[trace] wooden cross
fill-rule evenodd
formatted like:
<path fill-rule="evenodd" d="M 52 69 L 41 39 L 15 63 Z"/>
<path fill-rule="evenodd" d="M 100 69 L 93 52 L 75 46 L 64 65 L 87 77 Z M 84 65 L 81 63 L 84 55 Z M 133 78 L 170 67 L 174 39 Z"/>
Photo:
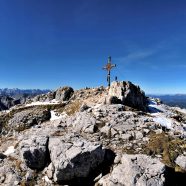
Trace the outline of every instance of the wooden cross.
<path fill-rule="evenodd" d="M 111 64 L 111 56 L 108 57 L 108 62 L 106 66 L 102 68 L 105 70 L 107 70 L 108 74 L 107 72 L 107 80 L 109 88 L 110 86 L 110 72 L 113 67 L 116 67 L 116 64 Z"/>

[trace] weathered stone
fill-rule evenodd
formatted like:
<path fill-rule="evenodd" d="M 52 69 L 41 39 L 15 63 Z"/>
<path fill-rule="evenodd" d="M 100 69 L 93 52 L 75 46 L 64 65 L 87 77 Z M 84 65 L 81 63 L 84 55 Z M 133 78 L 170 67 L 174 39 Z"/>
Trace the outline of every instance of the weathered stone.
<path fill-rule="evenodd" d="M 8 125 L 9 128 L 12 129 L 19 131 L 30 128 L 31 126 L 36 125 L 42 122 L 46 121 L 50 119 L 51 115 L 49 110 L 35 109 L 27 109 L 29 110 L 22 111 L 15 114 L 14 114 L 13 118 L 9 120 Z"/>
<path fill-rule="evenodd" d="M 35 174 L 34 170 L 30 170 L 32 169 L 28 170 L 25 176 L 26 181 L 29 181 L 33 180 L 35 175 L 33 174 Z"/>
<path fill-rule="evenodd" d="M 54 137 L 49 139 L 49 148 L 51 160 L 53 164 L 55 169 L 53 177 L 55 182 L 59 182 L 68 181 L 72 180 L 76 178 L 83 178 L 87 177 L 90 173 L 92 171 L 96 168 L 103 162 L 104 158 L 105 151 L 102 149 L 101 145 L 97 145 L 89 142 L 82 138 L 78 137 L 66 137 L 64 136 L 60 138 L 58 137 Z M 77 143 L 82 144 L 77 146 Z"/>
<path fill-rule="evenodd" d="M 121 138 L 124 140 L 131 140 L 132 139 L 132 135 L 128 133 L 124 134 L 121 134 Z"/>
<path fill-rule="evenodd" d="M 49 154 L 48 156 L 48 151 L 47 147 L 48 143 L 48 137 L 46 136 L 32 136 L 28 138 L 21 141 L 20 148 L 21 157 L 22 159 L 29 168 L 34 169 L 42 169 L 46 165 L 47 161 Z"/>
<path fill-rule="evenodd" d="M 63 87 L 56 90 L 55 100 L 56 99 L 58 101 L 68 101 L 73 94 L 74 92 L 73 88 L 69 87 L 65 86 L 67 87 Z"/>
<path fill-rule="evenodd" d="M 10 186 L 15 185 L 14 182 L 16 183 L 20 182 L 20 177 L 18 177 L 18 175 L 16 173 L 15 169 L 8 164 L 5 164 L 3 167 L 1 164 L 0 169 L 0 185 L 5 186 Z"/>
<path fill-rule="evenodd" d="M 109 96 L 113 96 L 118 98 L 123 104 L 140 110 L 146 111 L 147 109 L 147 99 L 144 92 L 137 86 L 129 82 L 121 81 L 123 82 L 112 82 L 109 91 Z"/>
<path fill-rule="evenodd" d="M 186 156 L 182 155 L 181 155 L 176 158 L 175 163 L 181 167 L 182 169 L 186 171 Z"/>
<path fill-rule="evenodd" d="M 107 96 L 106 99 L 106 104 L 120 104 L 121 102 L 122 101 L 115 96 Z"/>
<path fill-rule="evenodd" d="M 113 169 L 112 173 L 108 176 L 104 177 L 98 182 L 100 186 L 119 186 L 123 185 L 128 186 L 140 186 L 144 185 L 149 186 L 163 186 L 165 180 L 164 176 L 165 166 L 157 159 L 152 159 L 152 158 L 145 155 L 123 155 L 122 159 L 121 160 L 121 164 L 120 164 Z"/>
<path fill-rule="evenodd" d="M 80 108 L 80 112 L 83 112 L 89 109 L 90 108 L 87 104 L 83 104 Z"/>
<path fill-rule="evenodd" d="M 74 116 L 67 119 L 67 124 L 68 126 L 72 126 L 75 130 L 79 132 L 83 132 L 93 134 L 95 132 L 96 120 L 92 115 L 85 112 L 80 112 L 79 114 L 79 112 Z"/>
<path fill-rule="evenodd" d="M 42 102 L 46 102 L 51 101 L 56 98 L 55 97 L 56 92 L 55 91 L 53 92 L 48 92 L 47 94 L 43 94 L 35 96 L 33 99 L 34 102 L 38 102 L 36 101 Z"/>
<path fill-rule="evenodd" d="M 102 127 L 100 130 L 100 132 L 106 134 L 107 136 L 111 135 L 111 126 L 105 125 L 107 126 Z"/>
<path fill-rule="evenodd" d="M 52 179 L 53 177 L 54 169 L 55 171 L 53 164 L 51 162 L 47 168 L 47 175 L 49 179 Z"/>
<path fill-rule="evenodd" d="M 142 139 L 143 137 L 143 133 L 139 131 L 136 131 L 135 134 L 135 139 Z"/>

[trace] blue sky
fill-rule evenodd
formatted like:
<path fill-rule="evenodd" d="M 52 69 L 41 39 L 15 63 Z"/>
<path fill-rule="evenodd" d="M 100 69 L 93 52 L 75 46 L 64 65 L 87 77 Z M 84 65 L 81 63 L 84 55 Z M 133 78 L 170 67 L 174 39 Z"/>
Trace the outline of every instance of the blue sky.
<path fill-rule="evenodd" d="M 182 0 L 85 0 L 0 0 L 0 88 L 6 87 L 11 88 L 15 87 L 20 88 L 49 88 L 54 89 L 60 86 L 69 85 L 75 88 L 91 87 L 103 85 L 106 85 L 106 72 L 101 69 L 106 64 L 108 55 L 112 55 L 112 61 L 118 65 L 112 72 L 112 79 L 117 76 L 119 80 L 129 80 L 138 85 L 148 93 L 186 93 L 186 1 Z"/>

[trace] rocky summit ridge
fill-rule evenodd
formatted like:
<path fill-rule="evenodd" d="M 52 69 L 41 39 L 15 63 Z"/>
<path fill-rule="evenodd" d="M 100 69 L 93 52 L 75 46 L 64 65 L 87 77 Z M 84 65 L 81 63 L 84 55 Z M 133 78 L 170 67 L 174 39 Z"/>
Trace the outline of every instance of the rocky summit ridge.
<path fill-rule="evenodd" d="M 110 88 L 106 87 L 88 88 L 77 90 L 67 86 L 48 93 L 39 95 L 29 100 L 24 104 L 17 105 L 5 111 L 0 111 L 0 185 L 10 186 L 15 185 L 27 186 L 40 185 L 48 186 L 52 185 L 111 186 L 167 186 L 184 185 L 183 181 L 186 179 L 186 110 L 175 107 L 171 107 L 164 104 L 159 99 L 146 97 L 144 92 L 139 87 L 129 82 L 124 81 L 120 82 L 111 82 Z"/>

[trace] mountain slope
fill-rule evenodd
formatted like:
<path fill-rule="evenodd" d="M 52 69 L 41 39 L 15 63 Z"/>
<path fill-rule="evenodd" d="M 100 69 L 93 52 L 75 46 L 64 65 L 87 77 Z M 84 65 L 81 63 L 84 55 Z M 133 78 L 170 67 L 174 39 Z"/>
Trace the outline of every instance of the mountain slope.
<path fill-rule="evenodd" d="M 181 186 L 182 182 L 185 178 L 186 165 L 186 145 L 185 141 L 186 137 L 186 110 L 172 107 L 163 104 L 156 99 L 147 99 L 144 92 L 138 87 L 129 82 L 113 82 L 110 88 L 99 87 L 92 89 L 88 88 L 74 91 L 71 87 L 62 87 L 52 92 L 35 97 L 29 104 L 25 104 L 14 107 L 6 112 L 0 112 L 0 129 L 1 133 L 0 154 L 0 166 L 1 184 L 6 185 L 13 185 L 16 183 L 19 185 L 27 185 L 31 184 L 36 185 L 91 185 L 101 186 L 112 185 L 125 185 L 129 186 L 138 185 L 154 185 L 158 186 L 169 185 L 176 185 Z"/>

